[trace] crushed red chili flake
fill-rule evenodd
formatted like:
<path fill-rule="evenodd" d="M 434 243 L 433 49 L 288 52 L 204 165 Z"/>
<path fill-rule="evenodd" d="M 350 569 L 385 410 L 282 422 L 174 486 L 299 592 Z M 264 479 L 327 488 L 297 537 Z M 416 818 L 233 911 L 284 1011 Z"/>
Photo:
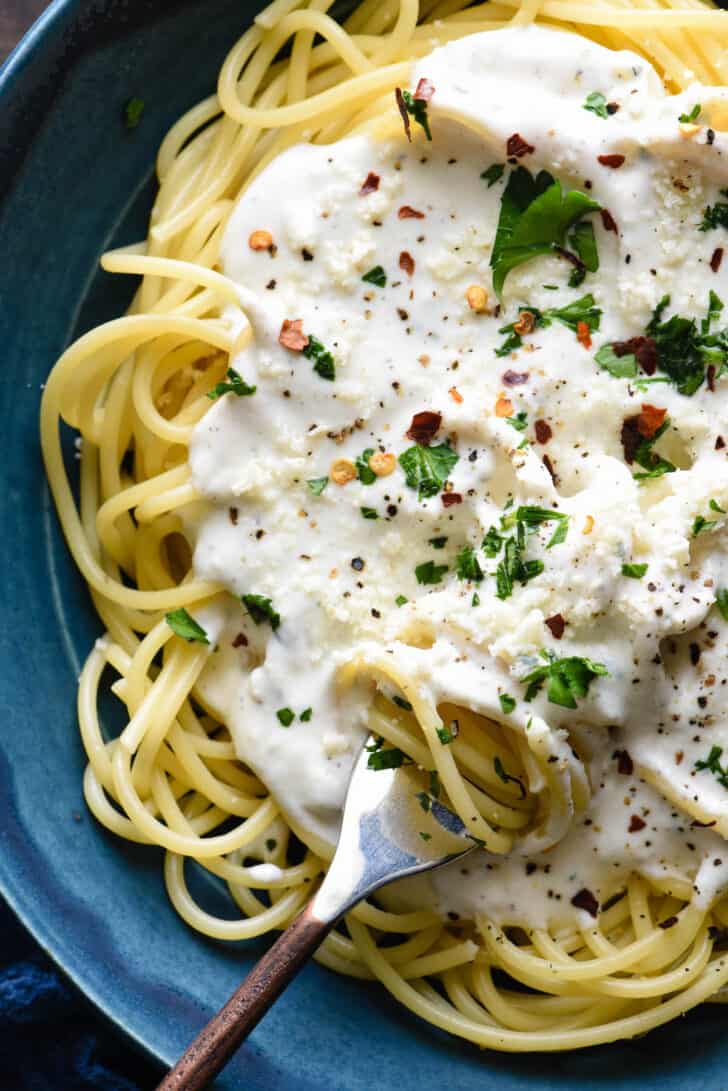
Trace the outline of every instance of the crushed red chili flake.
<path fill-rule="evenodd" d="M 435 436 L 441 425 L 442 417 L 440 413 L 432 411 L 421 411 L 413 415 L 411 423 L 406 436 L 415 442 L 424 446 L 428 446 Z"/>
<path fill-rule="evenodd" d="M 534 427 L 537 441 L 542 444 L 546 444 L 552 437 L 552 430 L 549 424 L 544 420 L 540 419 L 535 422 Z"/>
<path fill-rule="evenodd" d="M 715 387 L 716 369 L 714 364 L 710 364 L 706 371 L 706 380 L 707 386 L 710 392 L 715 392 Z"/>
<path fill-rule="evenodd" d="M 613 752 L 612 758 L 617 760 L 617 772 L 621 775 L 632 776 L 634 769 L 633 762 L 629 753 L 626 749 L 618 749 Z"/>
<path fill-rule="evenodd" d="M 561 639 L 564 632 L 566 623 L 562 615 L 559 613 L 549 618 L 545 619 L 545 625 L 548 627 L 555 639 Z"/>
<path fill-rule="evenodd" d="M 571 898 L 571 904 L 578 908 L 583 909 L 593 917 L 596 918 L 599 910 L 599 902 L 591 891 L 586 888 L 583 888 Z"/>
<path fill-rule="evenodd" d="M 676 765 L 680 765 L 682 763 L 684 756 L 684 752 L 681 750 L 676 752 L 675 757 L 675 761 Z"/>
<path fill-rule="evenodd" d="M 511 157 L 520 158 L 535 151 L 534 146 L 530 145 L 519 133 L 514 133 L 508 139 L 506 145 L 507 156 Z"/>
<path fill-rule="evenodd" d="M 444 507 L 448 507 L 462 503 L 462 494 L 455 492 L 443 492 L 441 496 Z"/>
<path fill-rule="evenodd" d="M 558 484 L 558 477 L 549 456 L 546 454 L 542 456 L 542 462 L 549 474 L 555 486 Z"/>
<path fill-rule="evenodd" d="M 641 831 L 646 825 L 645 821 L 639 816 L 633 814 L 630 818 L 630 822 L 628 828 L 628 832 L 632 833 Z"/>
<path fill-rule="evenodd" d="M 527 372 L 519 373 L 510 369 L 501 376 L 503 384 L 510 387 L 525 384 L 529 378 L 529 373 Z"/>
<path fill-rule="evenodd" d="M 395 90 L 395 97 L 397 106 L 402 119 L 405 132 L 408 141 L 411 142 L 411 129 L 409 116 L 401 88 L 397 87 Z"/>
<path fill-rule="evenodd" d="M 664 422 L 668 410 L 643 403 L 642 410 L 637 419 L 637 427 L 640 435 L 646 438 L 651 439 Z"/>
<path fill-rule="evenodd" d="M 598 155 L 597 160 L 602 165 L 614 169 L 620 168 L 625 163 L 625 156 L 620 154 L 606 154 L 604 155 Z"/>
<path fill-rule="evenodd" d="M 621 429 L 621 441 L 623 448 L 625 460 L 630 466 L 633 462 L 637 449 L 642 441 L 638 426 L 639 414 L 625 419 L 624 420 Z"/>
<path fill-rule="evenodd" d="M 660 922 L 658 926 L 662 929 L 665 930 L 669 929 L 675 926 L 678 922 L 678 917 L 673 915 Z"/>
<path fill-rule="evenodd" d="M 248 640 L 244 633 L 241 632 L 237 634 L 232 643 L 232 647 L 236 648 L 248 646 Z"/>
<path fill-rule="evenodd" d="M 308 336 L 302 332 L 302 319 L 291 320 L 285 319 L 282 324 L 278 339 L 280 344 L 291 351 L 296 352 L 302 352 L 307 346 L 309 342 Z"/>
<path fill-rule="evenodd" d="M 578 342 L 585 348 L 588 349 L 592 347 L 592 340 L 589 325 L 585 322 L 581 320 L 577 322 L 577 329 L 576 334 Z"/>
<path fill-rule="evenodd" d="M 725 448 L 725 441 L 722 436 L 717 436 L 715 443 L 715 449 L 718 450 Z"/>
<path fill-rule="evenodd" d="M 618 234 L 618 229 L 617 224 L 609 210 L 602 208 L 600 212 L 601 217 L 604 229 Z"/>
<path fill-rule="evenodd" d="M 399 256 L 399 268 L 409 276 L 412 276 L 415 270 L 415 262 L 411 255 L 406 251 L 402 251 Z"/>
<path fill-rule="evenodd" d="M 613 342 L 611 346 L 612 350 L 616 356 L 621 357 L 630 354 L 634 355 L 641 369 L 648 375 L 653 375 L 656 370 L 659 358 L 656 342 L 651 337 L 637 336 L 628 340 Z"/>
<path fill-rule="evenodd" d="M 435 87 L 429 79 L 423 77 L 419 80 L 413 96 L 414 99 L 420 101 L 429 102 L 432 98 L 435 91 Z"/>
<path fill-rule="evenodd" d="M 398 211 L 398 219 L 405 219 L 410 218 L 421 219 L 425 218 L 425 214 L 422 212 L 408 205 L 402 205 Z"/>
<path fill-rule="evenodd" d="M 380 176 L 371 171 L 367 175 L 359 190 L 359 196 L 365 196 L 379 189 L 380 181 Z"/>
<path fill-rule="evenodd" d="M 714 273 L 718 273 L 722 262 L 724 250 L 721 246 L 714 250 L 710 260 L 710 268 Z"/>

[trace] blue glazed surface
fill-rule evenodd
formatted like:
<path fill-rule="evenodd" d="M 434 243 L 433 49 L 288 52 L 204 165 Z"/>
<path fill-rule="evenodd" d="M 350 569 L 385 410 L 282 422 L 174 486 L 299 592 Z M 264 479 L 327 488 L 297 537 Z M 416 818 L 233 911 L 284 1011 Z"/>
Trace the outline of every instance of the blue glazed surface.
<path fill-rule="evenodd" d="M 3 620 L 0 631 L 0 888 L 41 943 L 95 1003 L 152 1054 L 169 1063 L 233 989 L 262 947 L 259 943 L 224 946 L 195 935 L 176 917 L 163 892 L 160 854 L 121 843 L 101 831 L 85 811 L 80 787 L 84 761 L 76 730 L 75 693 L 78 668 L 99 629 L 88 596 L 67 555 L 46 490 L 36 437 L 40 384 L 71 336 L 124 310 L 131 287 L 121 279 L 95 274 L 98 257 L 108 245 L 141 238 L 151 198 L 153 153 L 169 124 L 186 108 L 211 91 L 223 55 L 257 9 L 243 0 L 210 0 L 205 4 L 150 0 L 57 0 L 6 66 L 0 79 L 0 329 L 2 333 L 0 539 L 0 571 L 3 577 Z M 402 1010 L 378 987 L 342 979 L 312 964 L 270 1013 L 216 1086 L 249 1091 L 420 1091 L 438 1084 L 464 1091 L 543 1091 L 554 1088 L 726 1091 L 728 1052 L 722 1008 L 707 1007 L 639 1041 L 566 1055 L 488 1056 L 439 1033 Z M 121 106 L 133 94 L 148 103 L 139 129 L 127 134 L 120 122 Z M 217 887 L 193 875 L 202 897 L 230 912 Z"/>

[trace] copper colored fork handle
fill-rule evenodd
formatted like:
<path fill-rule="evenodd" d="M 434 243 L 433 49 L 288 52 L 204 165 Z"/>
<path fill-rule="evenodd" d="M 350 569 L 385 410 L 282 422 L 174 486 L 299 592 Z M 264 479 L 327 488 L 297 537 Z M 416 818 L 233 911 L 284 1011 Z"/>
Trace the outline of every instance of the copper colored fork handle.
<path fill-rule="evenodd" d="M 334 922 L 323 922 L 314 917 L 310 903 L 259 961 L 236 991 L 187 1048 L 179 1060 L 158 1085 L 157 1091 L 200 1091 L 218 1074 L 238 1047 L 258 1023 L 276 999 L 308 960 L 332 928 Z"/>

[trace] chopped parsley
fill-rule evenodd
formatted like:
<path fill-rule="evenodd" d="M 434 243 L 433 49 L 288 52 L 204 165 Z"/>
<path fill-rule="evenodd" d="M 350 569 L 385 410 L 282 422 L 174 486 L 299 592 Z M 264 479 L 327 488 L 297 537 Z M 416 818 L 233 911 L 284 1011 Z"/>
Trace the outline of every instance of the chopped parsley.
<path fill-rule="evenodd" d="M 557 524 L 546 548 L 551 548 L 562 543 L 567 538 L 569 517 L 564 513 L 534 506 L 519 506 L 516 510 L 507 512 L 500 520 L 500 528 L 491 526 L 481 545 L 487 557 L 496 558 L 503 552 L 495 573 L 497 597 L 503 600 L 511 596 L 515 582 L 524 584 L 542 573 L 545 565 L 541 560 L 526 560 L 524 555 L 526 550 L 527 534 L 534 531 L 543 524 L 553 522 Z"/>
<path fill-rule="evenodd" d="M 692 526 L 691 534 L 693 538 L 704 532 L 709 531 L 717 525 L 718 520 L 709 520 L 701 515 L 697 515 L 694 520 Z"/>
<path fill-rule="evenodd" d="M 394 704 L 406 711 L 410 712 L 414 709 L 412 705 L 407 699 L 403 698 L 398 695 L 393 695 L 392 700 Z"/>
<path fill-rule="evenodd" d="M 726 510 L 721 507 L 715 499 L 711 499 L 709 502 L 709 506 L 712 511 L 722 514 L 726 514 Z"/>
<path fill-rule="evenodd" d="M 276 715 L 280 723 L 284 727 L 289 727 L 295 718 L 295 714 L 289 707 L 285 707 L 277 710 Z"/>
<path fill-rule="evenodd" d="M 728 621 L 728 589 L 719 589 L 716 593 L 716 604 L 724 620 Z"/>
<path fill-rule="evenodd" d="M 705 232 L 722 227 L 728 229 L 728 203 L 720 201 L 711 206 L 707 206 L 704 211 L 702 220 L 699 226 L 700 232 Z M 728 188 L 720 190 L 720 196 L 728 198 Z"/>
<path fill-rule="evenodd" d="M 418 490 L 418 496 L 420 500 L 434 496 L 440 491 L 459 458 L 457 454 L 446 442 L 437 446 L 425 446 L 417 444 L 403 452 L 399 457 L 399 461 L 405 473 L 406 484 L 411 488 Z"/>
<path fill-rule="evenodd" d="M 166 622 L 175 634 L 190 642 L 198 642 L 204 644 L 209 644 L 209 639 L 206 632 L 191 616 L 185 608 L 180 608 L 165 615 Z"/>
<path fill-rule="evenodd" d="M 362 506 L 360 509 L 361 514 L 364 519 L 371 520 L 375 520 L 379 518 L 379 515 L 376 509 L 369 507 Z"/>
<path fill-rule="evenodd" d="M 508 424 L 518 431 L 523 431 L 526 429 L 528 422 L 527 413 L 524 411 L 519 411 L 515 416 L 504 418 Z"/>
<path fill-rule="evenodd" d="M 407 114 L 422 128 L 428 141 L 432 141 L 432 136 L 430 128 L 427 107 L 427 100 L 415 98 L 410 91 L 403 90 L 401 93 L 402 102 Z"/>
<path fill-rule="evenodd" d="M 504 713 L 508 714 L 512 713 L 516 706 L 516 700 L 511 696 L 507 694 L 499 694 L 499 702 Z"/>
<path fill-rule="evenodd" d="M 444 576 L 448 571 L 448 565 L 436 565 L 432 560 L 419 564 L 415 569 L 415 575 L 418 583 L 424 585 L 430 585 L 439 584 Z"/>
<path fill-rule="evenodd" d="M 428 542 L 433 548 L 438 550 L 443 549 L 446 544 L 448 539 L 447 536 L 440 536 L 429 539 Z"/>
<path fill-rule="evenodd" d="M 431 840 L 433 836 L 429 833 L 424 831 L 419 831 L 419 835 L 423 841 L 427 842 Z"/>
<path fill-rule="evenodd" d="M 301 712 L 299 718 L 303 722 L 309 722 L 312 717 L 313 711 L 311 707 L 308 707 Z"/>
<path fill-rule="evenodd" d="M 133 96 L 125 103 L 123 111 L 124 124 L 128 130 L 135 129 L 139 123 L 145 107 L 145 103 L 143 99 Z"/>
<path fill-rule="evenodd" d="M 514 776 L 506 772 L 499 757 L 495 756 L 493 764 L 495 773 L 503 783 L 513 782 L 518 785 L 521 798 L 526 798 L 527 793 L 524 785 L 520 778 Z"/>
<path fill-rule="evenodd" d="M 316 496 L 320 496 L 326 488 L 329 482 L 328 476 L 315 479 L 309 479 L 306 483 L 311 493 Z"/>
<path fill-rule="evenodd" d="M 431 800 L 429 795 L 425 791 L 421 791 L 414 794 L 424 812 L 429 813 L 431 806 Z"/>
<path fill-rule="evenodd" d="M 376 771 L 380 771 L 398 768 L 406 764 L 412 764 L 412 760 L 405 755 L 403 751 L 395 747 L 387 749 L 381 749 L 381 742 L 379 747 L 370 751 L 367 763 L 367 768 Z"/>
<path fill-rule="evenodd" d="M 488 183 L 488 188 L 490 188 L 503 177 L 505 169 L 505 164 L 494 163 L 480 174 L 480 178 Z"/>
<path fill-rule="evenodd" d="M 439 798 L 441 789 L 439 777 L 437 770 L 431 770 L 429 773 L 429 789 L 430 795 L 437 799 Z"/>
<path fill-rule="evenodd" d="M 707 770 L 714 774 L 719 784 L 728 790 L 728 765 L 724 767 L 720 764 L 720 759 L 723 752 L 722 748 L 718 746 L 712 746 L 707 758 L 708 759 L 696 761 L 694 767 L 696 771 Z"/>
<path fill-rule="evenodd" d="M 648 563 L 623 563 L 621 570 L 624 577 L 635 579 L 642 579 L 648 570 Z"/>
<path fill-rule="evenodd" d="M 610 675 L 605 665 L 584 657 L 576 656 L 557 658 L 550 651 L 542 650 L 541 657 L 545 660 L 545 664 L 528 673 L 520 681 L 527 685 L 525 699 L 528 703 L 535 698 L 545 682 L 547 686 L 547 697 L 550 702 L 565 708 L 574 709 L 578 706 L 576 699 L 586 697 L 591 683 L 597 677 Z"/>
<path fill-rule="evenodd" d="M 376 265 L 361 277 L 363 282 L 369 283 L 379 287 L 385 287 L 387 283 L 387 276 L 385 271 L 381 265 Z"/>
<path fill-rule="evenodd" d="M 333 356 L 315 336 L 309 334 L 308 343 L 303 350 L 303 356 L 314 361 L 314 371 L 322 378 L 332 382 L 335 378 L 335 364 Z"/>
<path fill-rule="evenodd" d="M 480 605 L 480 598 L 477 592 L 474 592 L 471 601 L 471 607 L 476 607 Z"/>
<path fill-rule="evenodd" d="M 630 352 L 620 356 L 615 353 L 612 344 L 605 344 L 596 353 L 594 359 L 601 367 L 617 378 L 634 378 L 638 373 L 636 356 Z"/>
<path fill-rule="evenodd" d="M 593 113 L 600 118 L 607 119 L 609 116 L 607 109 L 607 100 L 601 92 L 595 91 L 589 94 L 583 104 L 583 109 Z"/>
<path fill-rule="evenodd" d="M 231 393 L 239 397 L 253 395 L 257 389 L 255 385 L 251 386 L 245 382 L 237 371 L 232 368 L 228 368 L 226 375 L 226 380 L 218 382 L 214 388 L 207 393 L 207 397 L 213 400 L 227 393 Z"/>
<path fill-rule="evenodd" d="M 442 745 L 450 745 L 452 743 L 459 733 L 459 725 L 457 720 L 452 720 L 449 726 L 438 727 L 436 730 L 438 738 Z"/>
<path fill-rule="evenodd" d="M 691 123 L 697 120 L 701 112 L 701 104 L 695 104 L 689 113 L 683 113 L 679 115 L 678 119 L 680 123 Z"/>
<path fill-rule="evenodd" d="M 592 223 L 587 220 L 582 220 L 576 224 L 568 239 L 571 250 L 575 252 L 581 263 L 581 267 L 572 268 L 568 283 L 570 287 L 578 287 L 584 280 L 587 272 L 596 272 L 599 268 L 599 260 L 597 244 Z"/>
<path fill-rule="evenodd" d="M 641 482 L 654 479 L 662 476 L 667 473 L 675 472 L 676 468 L 670 461 L 657 454 L 653 449 L 655 443 L 664 433 L 670 425 L 670 419 L 666 418 L 651 438 L 642 438 L 633 455 L 633 462 L 642 467 L 642 471 L 632 475 L 634 479 Z"/>
<path fill-rule="evenodd" d="M 568 230 L 590 212 L 599 210 L 600 204 L 578 190 L 563 191 L 560 182 L 544 171 L 533 177 L 526 168 L 520 166 L 512 171 L 502 195 L 500 213 L 490 263 L 493 270 L 493 283 L 497 296 L 501 296 L 507 275 L 511 270 L 535 257 L 552 253 L 558 248 L 563 248 Z"/>
<path fill-rule="evenodd" d="M 456 558 L 455 567 L 457 576 L 461 580 L 467 580 L 475 582 L 480 582 L 484 578 L 484 574 L 477 559 L 475 552 L 472 547 L 466 546 L 461 549 Z"/>
<path fill-rule="evenodd" d="M 281 620 L 280 615 L 275 611 L 271 599 L 257 594 L 246 594 L 241 596 L 241 600 L 256 625 L 260 625 L 268 621 L 274 631 L 279 627 Z"/>
<path fill-rule="evenodd" d="M 372 485 L 376 480 L 376 475 L 369 465 L 369 460 L 374 453 L 374 448 L 367 448 L 356 458 L 355 463 L 358 478 L 361 483 L 365 485 Z"/>
<path fill-rule="evenodd" d="M 395 600 L 395 604 L 399 607 L 403 606 L 405 604 L 410 600 L 405 596 L 400 594 L 396 596 Z"/>
<path fill-rule="evenodd" d="M 602 313 L 601 309 L 596 307 L 593 295 L 589 293 L 560 308 L 549 308 L 543 311 L 533 307 L 520 307 L 517 320 L 500 328 L 499 333 L 508 335 L 502 345 L 495 350 L 496 357 L 504 357 L 523 344 L 521 329 L 524 316 L 530 315 L 532 320 L 530 332 L 536 329 L 549 327 L 553 321 L 558 321 L 574 332 L 578 332 L 579 323 L 585 323 L 590 332 L 599 331 Z"/>

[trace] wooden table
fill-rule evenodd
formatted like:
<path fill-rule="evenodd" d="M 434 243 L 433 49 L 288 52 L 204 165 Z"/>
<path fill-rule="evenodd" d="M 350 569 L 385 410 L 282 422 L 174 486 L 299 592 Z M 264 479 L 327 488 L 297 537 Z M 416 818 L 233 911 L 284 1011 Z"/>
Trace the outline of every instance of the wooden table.
<path fill-rule="evenodd" d="M 48 0 L 0 0 L 0 63 L 4 60 L 7 55 L 33 22 L 48 4 Z"/>

